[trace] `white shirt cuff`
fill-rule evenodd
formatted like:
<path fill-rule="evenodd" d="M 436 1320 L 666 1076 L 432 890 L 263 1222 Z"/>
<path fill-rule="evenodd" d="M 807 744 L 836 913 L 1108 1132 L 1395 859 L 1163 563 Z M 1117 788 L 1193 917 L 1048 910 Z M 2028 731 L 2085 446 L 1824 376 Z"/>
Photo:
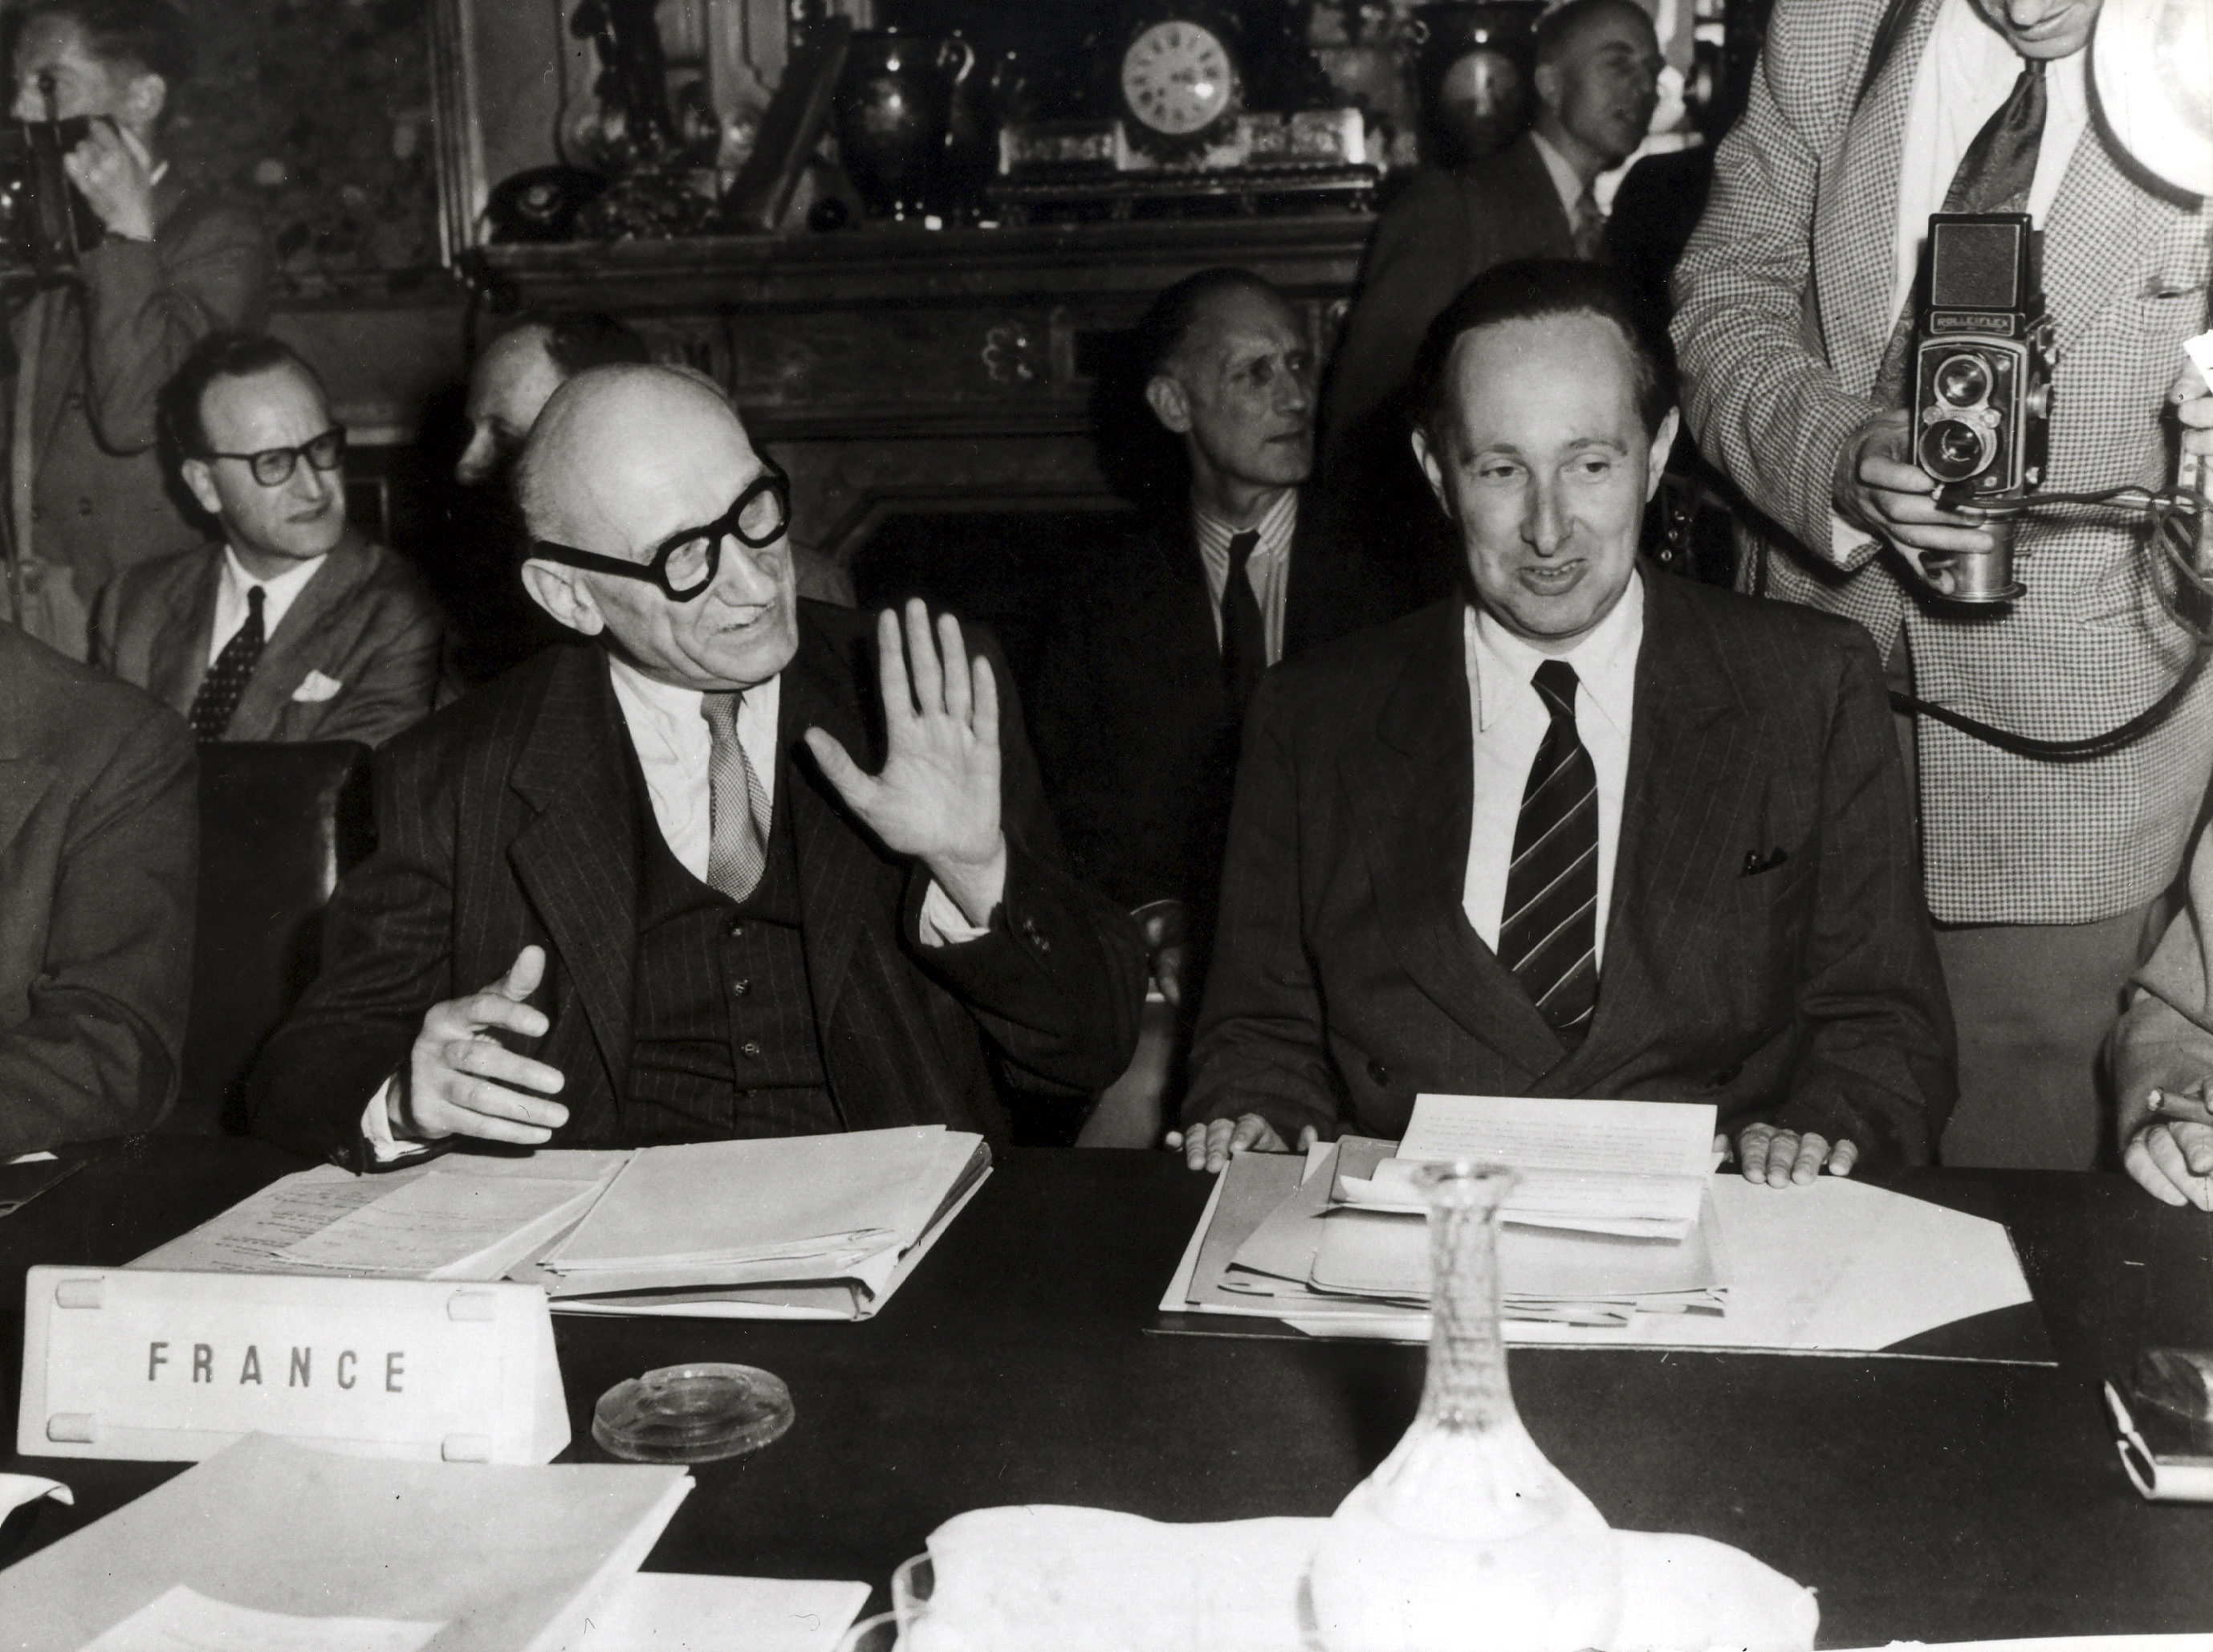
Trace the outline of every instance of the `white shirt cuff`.
<path fill-rule="evenodd" d="M 1840 569 L 1854 571 L 1873 558 L 1880 549 L 1880 542 L 1875 536 L 1832 511 L 1831 521 L 1830 560 Z"/>
<path fill-rule="evenodd" d="M 920 911 L 918 929 L 921 945 L 932 948 L 957 945 L 980 939 L 988 933 L 988 927 L 971 924 L 958 905 L 933 878 Z"/>
<path fill-rule="evenodd" d="M 402 1142 L 395 1139 L 390 1127 L 389 1105 L 399 1080 L 396 1075 L 380 1086 L 365 1109 L 359 1127 L 376 1163 L 382 1164 L 393 1162 L 421 1150 L 426 1144 L 420 1142 Z"/>

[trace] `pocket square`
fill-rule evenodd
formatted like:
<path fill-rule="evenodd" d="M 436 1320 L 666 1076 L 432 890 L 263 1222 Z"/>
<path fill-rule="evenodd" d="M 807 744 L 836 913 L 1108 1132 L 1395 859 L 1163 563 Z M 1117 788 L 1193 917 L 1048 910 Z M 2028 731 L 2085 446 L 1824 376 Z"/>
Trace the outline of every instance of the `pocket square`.
<path fill-rule="evenodd" d="M 334 698 L 343 690 L 344 683 L 317 670 L 311 670 L 295 690 L 291 697 L 293 701 L 300 703 L 320 703 Z"/>
<path fill-rule="evenodd" d="M 1773 869 L 1787 862 L 1789 856 L 1786 849 L 1778 845 L 1765 855 L 1756 850 L 1747 851 L 1741 874 L 1741 876 L 1753 876 Z"/>

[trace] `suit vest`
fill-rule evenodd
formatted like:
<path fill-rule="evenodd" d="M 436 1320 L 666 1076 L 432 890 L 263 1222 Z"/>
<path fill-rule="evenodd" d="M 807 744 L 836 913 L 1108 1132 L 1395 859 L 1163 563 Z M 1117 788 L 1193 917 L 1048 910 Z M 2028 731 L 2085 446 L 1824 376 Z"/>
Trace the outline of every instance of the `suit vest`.
<path fill-rule="evenodd" d="M 641 776 L 633 767 L 638 795 L 642 854 L 631 1054 L 623 1102 L 623 1138 L 635 1144 L 823 1133 L 844 1128 L 827 1086 L 802 942 L 800 889 L 788 770 L 781 774 L 761 883 L 743 902 L 735 902 L 696 877 L 677 860 L 660 830 Z"/>

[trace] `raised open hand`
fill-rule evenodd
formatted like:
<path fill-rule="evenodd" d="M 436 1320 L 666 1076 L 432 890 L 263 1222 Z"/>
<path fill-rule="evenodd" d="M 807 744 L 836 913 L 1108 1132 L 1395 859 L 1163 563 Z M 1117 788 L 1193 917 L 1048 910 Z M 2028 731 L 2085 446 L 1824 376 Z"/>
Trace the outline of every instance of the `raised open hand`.
<path fill-rule="evenodd" d="M 846 803 L 890 850 L 920 859 L 972 924 L 985 925 L 1003 898 L 1007 848 L 1001 827 L 998 707 L 994 674 L 986 658 L 969 658 L 956 619 L 942 615 L 933 640 L 927 607 L 917 598 L 905 605 L 904 619 L 886 609 L 878 620 L 879 674 L 887 729 L 887 757 L 879 775 L 864 774 L 834 735 L 811 727 L 803 736 L 826 777 Z"/>

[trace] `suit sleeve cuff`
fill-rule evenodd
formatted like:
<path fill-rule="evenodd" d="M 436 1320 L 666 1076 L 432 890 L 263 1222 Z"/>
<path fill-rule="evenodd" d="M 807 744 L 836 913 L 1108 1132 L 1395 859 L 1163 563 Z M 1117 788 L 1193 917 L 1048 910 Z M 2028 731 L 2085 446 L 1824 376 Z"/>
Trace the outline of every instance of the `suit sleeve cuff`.
<path fill-rule="evenodd" d="M 396 1074 L 380 1086 L 365 1107 L 359 1126 L 371 1166 L 390 1166 L 427 1152 L 430 1144 L 423 1142 L 394 1138 L 390 1125 L 390 1104 L 397 1091 L 399 1078 Z"/>
<path fill-rule="evenodd" d="M 1880 541 L 1866 532 L 1832 511 L 1831 517 L 1828 558 L 1838 570 L 1854 573 L 1875 558 L 1880 549 Z"/>

